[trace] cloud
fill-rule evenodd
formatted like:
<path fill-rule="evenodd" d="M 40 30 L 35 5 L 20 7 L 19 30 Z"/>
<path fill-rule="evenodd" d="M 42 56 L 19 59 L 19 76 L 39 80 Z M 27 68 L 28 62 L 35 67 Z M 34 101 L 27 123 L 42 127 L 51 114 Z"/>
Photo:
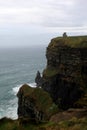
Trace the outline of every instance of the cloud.
<path fill-rule="evenodd" d="M 0 0 L 0 26 L 4 26 L 5 24 L 15 26 L 13 25 L 18 25 L 22 24 L 23 25 L 36 26 L 40 26 L 44 28 L 60 28 L 65 27 L 63 28 L 82 27 L 87 26 L 87 19 L 86 15 L 87 9 L 86 4 L 87 6 L 87 1 L 83 0 L 48 0 L 40 1 L 42 0 L 4 0 Z"/>
<path fill-rule="evenodd" d="M 15 23 L 13 24 L 17 23 L 15 24 L 26 23 L 24 24 L 29 23 L 29 24 L 33 23 L 37 23 L 38 22 L 39 24 L 40 21 L 39 17 L 40 19 L 40 16 L 36 15 L 36 12 L 38 12 L 38 8 L 15 8 L 17 9 L 13 8 L 0 8 L 0 22 L 3 23 L 8 23 L 12 24 Z M 38 18 L 39 19 L 39 23 L 38 21 Z"/>

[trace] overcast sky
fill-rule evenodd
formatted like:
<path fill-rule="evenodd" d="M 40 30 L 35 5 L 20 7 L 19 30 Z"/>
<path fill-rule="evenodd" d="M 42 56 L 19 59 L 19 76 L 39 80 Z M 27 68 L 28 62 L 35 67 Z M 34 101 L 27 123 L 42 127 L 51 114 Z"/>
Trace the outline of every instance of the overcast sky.
<path fill-rule="evenodd" d="M 56 36 L 56 34 L 60 35 L 64 32 L 66 32 L 69 34 L 87 34 L 87 1 L 85 0 L 42 0 L 0 0 L 0 46 L 4 46 L 9 45 L 13 46 L 17 44 L 19 46 L 21 41 L 21 45 L 27 45 L 31 43 L 29 42 L 34 42 L 34 40 L 38 42 L 39 42 L 42 40 L 38 41 L 40 35 L 42 38 L 47 38 L 47 41 L 52 35 Z M 32 39 L 29 41 L 27 40 Z M 11 41 L 14 40 L 14 42 Z M 23 36 L 25 37 L 20 37 Z M 26 41 L 25 39 L 26 36 Z M 11 35 L 11 39 L 10 37 Z M 34 39 L 33 37 L 34 35 Z"/>

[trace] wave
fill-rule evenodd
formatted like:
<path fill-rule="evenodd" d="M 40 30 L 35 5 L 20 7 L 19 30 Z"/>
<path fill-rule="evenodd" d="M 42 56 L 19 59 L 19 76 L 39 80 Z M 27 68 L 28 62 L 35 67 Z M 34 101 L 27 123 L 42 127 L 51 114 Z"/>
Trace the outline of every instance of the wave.
<path fill-rule="evenodd" d="M 29 83 L 28 85 L 31 87 L 36 88 L 36 83 Z"/>
<path fill-rule="evenodd" d="M 0 118 L 4 117 L 5 116 L 9 118 L 16 119 L 18 118 L 17 111 L 18 105 L 18 101 L 17 96 L 16 96 L 20 88 L 23 84 L 19 84 L 21 85 L 17 85 L 16 87 L 12 88 L 13 89 L 8 92 L 10 92 L 9 95 L 10 93 L 12 98 L 9 99 L 7 103 L 2 103 L 2 105 L 0 105 Z M 35 88 L 36 87 L 36 83 L 27 83 L 29 86 Z"/>
<path fill-rule="evenodd" d="M 19 90 L 22 85 L 23 84 L 19 85 L 15 86 L 17 87 L 12 88 L 12 92 L 15 96 L 17 94 Z"/>
<path fill-rule="evenodd" d="M 3 103 L 0 107 L 0 118 L 6 117 L 14 119 L 17 119 L 18 118 L 17 111 L 18 103 L 17 105 L 18 100 L 17 102 L 17 96 L 16 98 L 9 100 L 7 104 L 5 104 Z"/>
<path fill-rule="evenodd" d="M 12 88 L 12 91 L 15 96 L 18 92 L 20 88 L 23 84 L 19 85 L 15 86 L 17 87 Z M 27 83 L 30 87 L 35 88 L 36 87 L 36 83 Z"/>

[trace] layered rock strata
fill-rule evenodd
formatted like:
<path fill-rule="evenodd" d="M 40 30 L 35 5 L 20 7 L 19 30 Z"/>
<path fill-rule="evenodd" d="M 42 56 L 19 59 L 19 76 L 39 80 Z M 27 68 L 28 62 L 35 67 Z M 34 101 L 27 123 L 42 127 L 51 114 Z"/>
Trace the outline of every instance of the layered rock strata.
<path fill-rule="evenodd" d="M 20 89 L 17 95 L 18 97 L 18 118 L 23 118 L 32 120 L 37 121 L 41 121 L 48 120 L 52 114 L 53 115 L 57 110 L 57 107 L 53 102 L 49 94 L 40 88 L 32 88 L 26 84 L 24 84 Z"/>
<path fill-rule="evenodd" d="M 43 72 L 43 81 L 42 88 L 49 93 L 53 99 L 53 100 L 60 108 L 65 109 L 72 107 L 76 107 L 76 103 L 80 97 L 84 94 L 87 87 L 87 38 L 86 36 L 84 37 L 60 37 L 52 39 L 50 43 L 47 48 L 46 54 L 47 62 L 47 66 L 45 70 Z"/>

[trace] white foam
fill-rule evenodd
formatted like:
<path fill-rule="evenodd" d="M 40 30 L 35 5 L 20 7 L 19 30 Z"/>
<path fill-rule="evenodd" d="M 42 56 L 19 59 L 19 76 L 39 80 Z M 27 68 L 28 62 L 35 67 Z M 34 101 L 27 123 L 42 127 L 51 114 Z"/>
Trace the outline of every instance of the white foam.
<path fill-rule="evenodd" d="M 10 100 L 8 105 L 7 108 L 6 112 L 7 111 L 6 113 L 6 117 L 12 118 L 13 119 L 17 119 L 18 118 L 17 111 L 18 103 L 16 102 L 18 102 L 17 98 L 12 99 L 14 100 Z"/>
<path fill-rule="evenodd" d="M 10 100 L 9 99 L 8 104 L 3 104 L 0 109 L 0 118 L 5 117 L 12 118 L 13 119 L 17 119 L 18 118 L 17 111 L 18 104 L 17 103 L 17 98 L 12 99 L 14 100 Z"/>
<path fill-rule="evenodd" d="M 15 86 L 17 87 L 12 88 L 13 93 L 15 96 L 18 92 L 20 88 L 23 84 L 19 85 Z M 27 83 L 30 87 L 35 88 L 36 87 L 36 83 Z"/>
<path fill-rule="evenodd" d="M 16 96 L 20 88 L 23 84 L 19 85 L 15 86 L 17 87 L 12 88 L 12 90 L 10 91 L 13 96 L 14 94 L 14 98 L 9 100 L 6 106 L 3 104 L 3 105 L 0 109 L 0 118 L 5 117 L 3 116 L 9 117 L 13 119 L 17 119 L 18 118 L 17 113 L 18 101 L 17 96 Z M 30 87 L 35 88 L 36 87 L 36 83 L 27 83 Z"/>
<path fill-rule="evenodd" d="M 31 87 L 36 88 L 36 83 L 29 83 L 28 85 Z"/>
<path fill-rule="evenodd" d="M 16 95 L 17 94 L 19 90 L 22 85 L 23 84 L 19 85 L 15 86 L 17 87 L 12 88 L 13 94 Z"/>

